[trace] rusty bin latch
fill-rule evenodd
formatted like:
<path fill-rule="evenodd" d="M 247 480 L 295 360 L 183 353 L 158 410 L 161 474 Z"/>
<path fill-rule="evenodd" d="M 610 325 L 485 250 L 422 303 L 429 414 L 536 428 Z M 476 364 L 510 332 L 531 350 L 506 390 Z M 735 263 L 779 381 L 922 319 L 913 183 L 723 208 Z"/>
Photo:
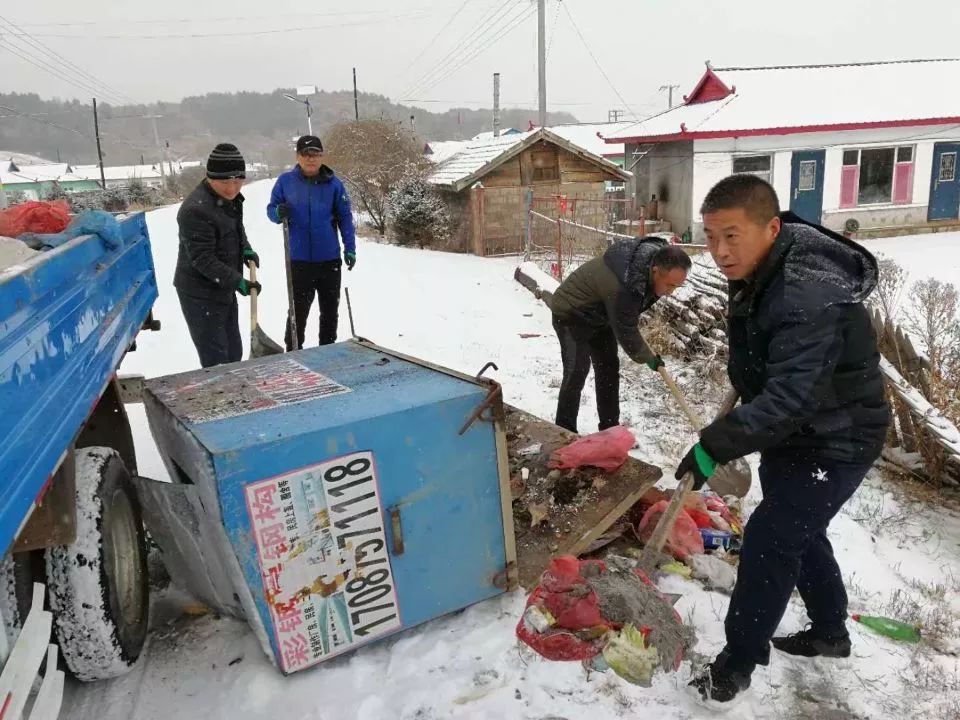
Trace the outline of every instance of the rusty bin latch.
<path fill-rule="evenodd" d="M 392 545 L 393 555 L 398 556 L 402 556 L 405 550 L 402 527 L 400 512 L 400 506 L 392 506 L 388 511 L 390 519 L 391 527 Z"/>

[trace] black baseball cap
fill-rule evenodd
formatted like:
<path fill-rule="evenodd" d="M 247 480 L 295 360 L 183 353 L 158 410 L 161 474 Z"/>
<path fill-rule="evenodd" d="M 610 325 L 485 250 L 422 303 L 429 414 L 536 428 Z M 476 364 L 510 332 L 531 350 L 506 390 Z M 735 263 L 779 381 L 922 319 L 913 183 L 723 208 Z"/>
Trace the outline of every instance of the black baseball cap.
<path fill-rule="evenodd" d="M 309 152 L 314 151 L 321 153 L 323 152 L 323 146 L 321 140 L 317 137 L 313 135 L 306 135 L 299 138 L 296 144 L 296 150 L 298 154 L 305 154 Z"/>

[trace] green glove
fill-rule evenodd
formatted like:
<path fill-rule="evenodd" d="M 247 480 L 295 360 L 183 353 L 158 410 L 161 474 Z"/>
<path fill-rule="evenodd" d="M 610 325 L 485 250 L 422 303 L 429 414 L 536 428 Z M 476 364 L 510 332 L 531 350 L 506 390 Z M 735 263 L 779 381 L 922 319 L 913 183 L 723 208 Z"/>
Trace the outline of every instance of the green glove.
<path fill-rule="evenodd" d="M 694 475 L 693 490 L 699 490 L 705 485 L 716 470 L 718 464 L 701 444 L 697 442 L 687 453 L 678 466 L 675 476 L 677 480 L 682 479 L 688 472 Z"/>
<path fill-rule="evenodd" d="M 260 260 L 258 254 L 251 248 L 245 248 L 243 255 L 245 263 L 247 263 L 252 260 L 257 268 L 260 269 Z"/>
<path fill-rule="evenodd" d="M 262 285 L 258 282 L 251 282 L 244 278 L 240 280 L 237 291 L 244 297 L 250 296 L 251 290 L 255 290 L 258 295 L 262 292 Z"/>
<path fill-rule="evenodd" d="M 346 252 L 344 256 L 344 261 L 348 268 L 351 272 L 356 263 L 356 254 L 353 252 Z"/>
<path fill-rule="evenodd" d="M 660 368 L 665 367 L 665 363 L 660 355 L 656 355 L 653 359 L 650 360 L 645 363 L 652 371 L 657 372 Z"/>

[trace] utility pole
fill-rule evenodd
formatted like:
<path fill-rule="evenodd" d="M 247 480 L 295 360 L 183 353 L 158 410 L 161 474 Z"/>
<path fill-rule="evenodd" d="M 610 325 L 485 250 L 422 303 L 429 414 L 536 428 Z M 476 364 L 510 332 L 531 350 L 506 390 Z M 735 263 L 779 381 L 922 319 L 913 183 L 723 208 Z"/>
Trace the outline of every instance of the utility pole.
<path fill-rule="evenodd" d="M 164 166 L 164 151 L 160 139 L 158 127 L 158 120 L 163 116 L 155 115 L 146 116 L 153 121 L 153 129 L 155 141 L 159 155 L 160 153 L 159 163 L 162 186 L 165 190 L 167 186 L 166 173 Z"/>
<path fill-rule="evenodd" d="M 494 97 L 493 102 L 493 136 L 497 139 L 500 135 L 501 124 L 500 113 L 500 73 L 494 73 L 493 78 Z"/>
<path fill-rule="evenodd" d="M 409 118 L 410 120 L 411 133 L 414 137 L 416 133 L 415 120 L 415 116 L 411 114 Z"/>
<path fill-rule="evenodd" d="M 673 90 L 680 87 L 676 83 L 671 85 L 662 85 L 659 89 L 661 93 L 665 90 L 668 91 L 668 109 L 672 109 L 673 105 Z"/>
<path fill-rule="evenodd" d="M 96 141 L 101 181 L 101 187 L 105 190 L 106 186 L 102 152 L 97 109 L 97 102 L 96 98 L 93 98 L 93 110 L 95 130 Z"/>
<path fill-rule="evenodd" d="M 539 90 L 539 123 L 541 128 L 546 127 L 547 123 L 546 67 L 546 0 L 538 0 L 538 64 L 539 80 L 538 84 Z"/>
<path fill-rule="evenodd" d="M 359 121 L 358 97 L 356 68 L 353 68 L 353 91 L 355 111 L 355 120 Z"/>

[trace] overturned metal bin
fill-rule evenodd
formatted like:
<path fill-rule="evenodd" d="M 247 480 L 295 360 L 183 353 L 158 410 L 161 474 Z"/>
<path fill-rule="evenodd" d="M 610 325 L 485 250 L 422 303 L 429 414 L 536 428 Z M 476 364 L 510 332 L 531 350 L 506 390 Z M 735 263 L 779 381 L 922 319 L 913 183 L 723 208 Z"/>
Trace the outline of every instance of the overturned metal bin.
<path fill-rule="evenodd" d="M 144 481 L 141 485 L 147 521 L 173 578 L 200 599 L 220 611 L 247 618 L 267 652 L 285 674 L 298 671 L 355 648 L 483 600 L 516 586 L 516 567 L 502 400 L 499 386 L 488 378 L 466 376 L 358 340 L 152 380 L 146 383 L 145 402 L 151 429 L 173 483 Z"/>

